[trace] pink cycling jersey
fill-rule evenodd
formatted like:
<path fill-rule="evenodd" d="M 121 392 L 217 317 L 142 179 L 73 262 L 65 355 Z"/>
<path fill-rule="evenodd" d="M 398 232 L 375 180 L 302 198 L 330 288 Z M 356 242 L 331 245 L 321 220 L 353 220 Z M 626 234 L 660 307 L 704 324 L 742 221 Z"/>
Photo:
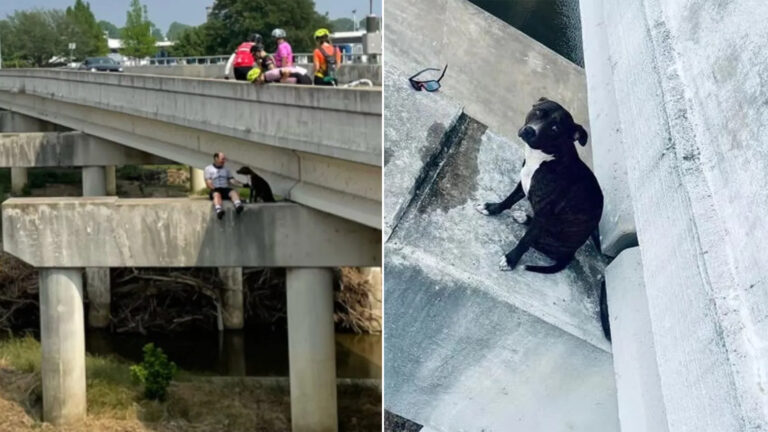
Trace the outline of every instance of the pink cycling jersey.
<path fill-rule="evenodd" d="M 263 73 L 264 75 L 264 80 L 267 82 L 279 82 L 282 77 L 282 72 L 307 74 L 305 69 L 298 67 L 284 67 L 282 68 L 277 68 L 269 70 Z M 297 78 L 289 77 L 283 82 L 294 84 L 297 82 Z"/>
<path fill-rule="evenodd" d="M 293 58 L 292 49 L 289 43 L 283 41 L 277 46 L 277 51 L 274 57 L 275 59 L 275 64 L 278 68 L 281 67 L 292 66 L 293 62 Z"/>

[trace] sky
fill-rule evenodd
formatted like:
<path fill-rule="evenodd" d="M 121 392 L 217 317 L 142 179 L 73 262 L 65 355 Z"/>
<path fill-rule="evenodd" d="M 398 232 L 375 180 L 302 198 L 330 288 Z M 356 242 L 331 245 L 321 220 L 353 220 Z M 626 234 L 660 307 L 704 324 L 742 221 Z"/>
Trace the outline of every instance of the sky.
<path fill-rule="evenodd" d="M 154 22 L 163 32 L 167 31 L 170 24 L 175 21 L 190 25 L 199 25 L 205 21 L 206 7 L 212 5 L 215 0 L 139 0 L 147 6 L 150 20 Z M 357 16 L 358 21 L 369 12 L 369 0 L 315 0 L 316 10 L 322 14 L 329 11 L 329 16 L 333 19 L 343 17 L 352 17 L 352 9 L 358 9 Z M 97 20 L 106 20 L 121 28 L 126 22 L 126 13 L 130 4 L 130 0 L 87 0 Z M 0 18 L 4 18 L 16 10 L 24 10 L 37 8 L 46 9 L 63 9 L 74 4 L 75 0 L 0 0 Z M 375 15 L 381 15 L 381 6 L 382 0 L 373 0 Z"/>

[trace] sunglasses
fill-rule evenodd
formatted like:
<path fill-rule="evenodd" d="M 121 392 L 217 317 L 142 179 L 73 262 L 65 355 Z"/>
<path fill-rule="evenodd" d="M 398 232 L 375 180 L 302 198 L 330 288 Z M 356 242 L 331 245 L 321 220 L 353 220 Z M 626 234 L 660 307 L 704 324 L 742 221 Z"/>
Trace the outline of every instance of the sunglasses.
<path fill-rule="evenodd" d="M 443 77 L 447 69 L 447 63 L 440 76 L 437 80 L 416 80 L 415 78 L 421 74 L 427 71 L 440 71 L 440 69 L 430 68 L 425 69 L 421 71 L 409 78 L 409 82 L 416 91 L 421 91 L 422 89 L 428 92 L 432 92 L 437 91 L 440 87 L 440 81 Z"/>

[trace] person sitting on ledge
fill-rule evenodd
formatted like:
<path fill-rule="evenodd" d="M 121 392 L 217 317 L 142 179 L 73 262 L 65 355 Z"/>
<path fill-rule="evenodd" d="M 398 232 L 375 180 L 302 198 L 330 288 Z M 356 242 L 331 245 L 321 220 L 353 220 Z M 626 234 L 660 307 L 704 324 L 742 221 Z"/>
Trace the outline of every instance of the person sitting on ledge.
<path fill-rule="evenodd" d="M 222 219 L 225 212 L 222 206 L 223 199 L 230 199 L 234 204 L 235 210 L 238 215 L 242 212 L 244 208 L 237 191 L 229 186 L 234 186 L 243 187 L 244 185 L 235 179 L 229 170 L 225 167 L 226 157 L 222 152 L 215 152 L 213 158 L 213 163 L 205 168 L 204 173 L 205 183 L 209 190 L 209 199 L 213 200 L 217 218 Z"/>

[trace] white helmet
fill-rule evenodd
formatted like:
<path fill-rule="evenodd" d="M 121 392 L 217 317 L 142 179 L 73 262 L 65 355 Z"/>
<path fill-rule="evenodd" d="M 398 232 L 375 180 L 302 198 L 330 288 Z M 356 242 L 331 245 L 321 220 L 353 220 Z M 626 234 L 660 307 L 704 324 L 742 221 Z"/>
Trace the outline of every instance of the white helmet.
<path fill-rule="evenodd" d="M 273 38 L 278 39 L 283 38 L 283 40 L 286 36 L 286 32 L 283 29 L 277 28 L 273 30 L 271 34 Z"/>

